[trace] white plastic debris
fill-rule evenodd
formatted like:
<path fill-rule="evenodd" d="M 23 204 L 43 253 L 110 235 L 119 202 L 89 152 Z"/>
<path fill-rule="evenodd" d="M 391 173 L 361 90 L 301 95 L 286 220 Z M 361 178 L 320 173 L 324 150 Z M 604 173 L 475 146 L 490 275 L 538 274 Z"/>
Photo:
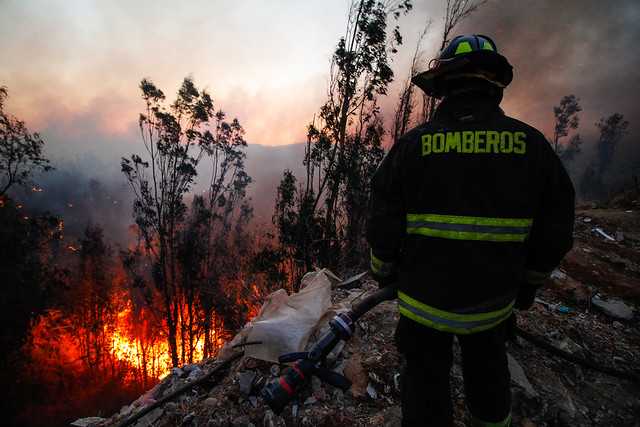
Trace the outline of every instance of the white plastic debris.
<path fill-rule="evenodd" d="M 369 395 L 372 399 L 376 399 L 378 396 L 377 392 L 373 386 L 369 383 L 366 388 L 366 390 Z"/>
<path fill-rule="evenodd" d="M 599 228 L 594 229 L 600 234 L 606 238 L 607 239 L 611 241 L 615 241 L 615 239 L 607 234 L 601 229 Z"/>

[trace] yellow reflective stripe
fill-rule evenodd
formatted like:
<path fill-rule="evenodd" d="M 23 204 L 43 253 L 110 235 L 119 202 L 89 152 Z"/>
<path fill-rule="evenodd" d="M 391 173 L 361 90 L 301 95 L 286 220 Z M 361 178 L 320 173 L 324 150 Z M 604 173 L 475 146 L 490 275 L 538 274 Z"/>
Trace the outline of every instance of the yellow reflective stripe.
<path fill-rule="evenodd" d="M 483 50 L 489 50 L 493 51 L 494 50 L 490 43 L 488 42 L 484 42 L 483 46 Z"/>
<path fill-rule="evenodd" d="M 524 241 L 528 236 L 534 219 L 526 218 L 497 218 L 462 216 L 434 214 L 407 214 L 407 234 L 420 234 L 435 237 L 463 240 L 475 240 L 501 242 Z"/>
<path fill-rule="evenodd" d="M 459 44 L 456 50 L 455 55 L 461 54 L 463 53 L 472 52 L 472 49 L 469 43 L 470 42 L 463 42 Z"/>
<path fill-rule="evenodd" d="M 461 334 L 466 334 L 483 331 L 491 328 L 499 324 L 511 315 L 515 300 L 504 308 L 490 312 L 466 314 L 452 313 L 429 306 L 414 299 L 398 290 L 398 305 L 400 313 L 413 320 L 436 329 Z"/>
<path fill-rule="evenodd" d="M 374 255 L 371 249 L 370 254 L 371 259 L 370 263 L 372 271 L 375 274 L 382 277 L 390 276 L 392 274 L 393 264 L 392 262 L 386 262 L 379 259 Z"/>
<path fill-rule="evenodd" d="M 484 427 L 507 427 L 511 425 L 512 413 L 510 409 L 509 413 L 505 419 L 499 422 L 489 422 L 483 421 L 469 413 L 470 418 L 473 426 Z"/>
<path fill-rule="evenodd" d="M 522 280 L 526 283 L 535 285 L 539 285 L 545 282 L 551 275 L 553 271 L 543 272 L 529 269 L 525 269 Z"/>

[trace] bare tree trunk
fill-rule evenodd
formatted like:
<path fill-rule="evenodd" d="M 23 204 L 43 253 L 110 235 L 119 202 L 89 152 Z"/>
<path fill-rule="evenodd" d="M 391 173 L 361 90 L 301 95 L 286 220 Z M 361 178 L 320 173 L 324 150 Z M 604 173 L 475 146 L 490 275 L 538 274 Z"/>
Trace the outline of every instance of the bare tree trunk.
<path fill-rule="evenodd" d="M 438 57 L 451 40 L 451 33 L 460 21 L 469 16 L 478 9 L 478 7 L 484 4 L 488 0 L 483 0 L 475 2 L 472 0 L 467 1 L 451 0 L 447 0 L 447 5 L 445 19 L 445 24 L 443 30 L 440 48 L 436 56 Z M 425 96 L 425 101 L 423 104 L 423 109 L 422 114 L 424 121 L 429 121 L 433 120 L 439 101 L 436 97 Z"/>

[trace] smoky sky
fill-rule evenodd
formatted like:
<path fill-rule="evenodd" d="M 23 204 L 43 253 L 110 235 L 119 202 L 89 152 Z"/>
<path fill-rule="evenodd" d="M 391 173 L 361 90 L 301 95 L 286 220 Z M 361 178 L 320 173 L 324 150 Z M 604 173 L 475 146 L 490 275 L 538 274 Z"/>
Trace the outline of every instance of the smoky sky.
<path fill-rule="evenodd" d="M 640 37 L 640 3 L 636 0 L 595 1 L 561 0 L 489 0 L 455 29 L 454 34 L 486 34 L 495 40 L 501 53 L 505 55 L 514 67 L 514 80 L 506 90 L 502 106 L 507 114 L 532 124 L 549 137 L 553 131 L 554 120 L 553 109 L 565 95 L 573 94 L 581 100 L 580 126 L 576 131 L 584 140 L 583 153 L 569 169 L 575 183 L 592 158 L 599 132 L 594 124 L 614 113 L 621 113 L 629 122 L 628 133 L 620 143 L 612 168 L 621 175 L 606 177 L 611 181 L 625 176 L 630 179 L 629 167 L 640 159 L 638 116 L 640 112 L 640 71 L 640 50 L 636 47 Z M 144 153 L 135 121 L 142 105 L 138 95 L 137 82 L 145 75 L 140 73 L 127 80 L 126 96 L 113 91 L 78 112 L 55 108 L 35 128 L 28 119 L 29 130 L 42 131 L 47 154 L 54 162 L 58 170 L 40 179 L 41 194 L 31 194 L 39 206 L 63 213 L 69 227 L 79 221 L 104 222 L 115 234 L 126 235 L 128 227 L 133 221 L 130 208 L 131 195 L 119 167 L 121 157 Z M 259 217 L 268 222 L 283 170 L 300 168 L 302 163 L 301 141 L 306 133 L 306 127 L 326 98 L 326 85 L 330 69 L 329 56 L 331 45 L 325 43 L 321 49 L 311 44 L 298 52 L 320 58 L 327 65 L 324 74 L 314 70 L 309 80 L 314 84 L 286 83 L 288 64 L 276 60 L 269 70 L 283 69 L 282 97 L 291 98 L 286 109 L 273 114 L 275 104 L 247 89 L 228 90 L 236 95 L 221 97 L 219 89 L 211 92 L 218 107 L 226 111 L 229 118 L 238 116 L 247 133 L 248 142 L 246 171 L 254 180 L 249 192 Z M 426 64 L 440 44 L 444 1 L 416 1 L 410 14 L 398 21 L 405 42 L 392 62 L 396 80 L 381 103 L 384 120 L 389 123 L 397 100 L 398 86 L 405 79 L 417 36 L 429 19 L 434 20 L 422 47 Z M 279 136 L 282 147 L 262 147 L 257 145 L 264 128 Z M 204 73 L 195 72 L 197 86 L 226 88 L 232 80 L 208 80 Z M 179 80 L 165 77 L 157 82 L 169 97 L 176 91 Z M 327 28 L 333 35 L 334 44 L 341 38 L 346 16 L 337 15 L 342 21 Z M 29 88 L 9 85 L 8 108 Z M 188 61 L 180 64 L 179 72 L 201 69 Z M 35 97 L 41 91 L 32 79 L 29 84 Z M 265 76 L 256 74 L 250 81 L 256 84 Z M 124 110 L 129 121 L 116 121 Z M 222 60 L 217 67 L 224 70 L 227 65 Z M 304 109 L 307 119 L 298 117 Z M 79 224 L 73 234 L 81 233 Z M 175 60 L 168 69 L 176 69 Z M 113 199 L 124 201 L 114 205 Z M 303 66 L 297 73 L 305 73 Z"/>
<path fill-rule="evenodd" d="M 485 33 L 496 40 L 499 51 L 507 57 L 514 67 L 514 81 L 506 90 L 503 106 L 507 114 L 514 113 L 521 119 L 530 122 L 548 136 L 553 132 L 553 107 L 559 104 L 563 96 L 573 94 L 579 98 L 582 109 L 580 126 L 577 131 L 582 135 L 585 146 L 593 146 L 598 135 L 594 123 L 614 113 L 620 113 L 629 121 L 628 134 L 620 144 L 620 152 L 637 157 L 639 129 L 637 121 L 640 110 L 640 72 L 640 50 L 636 47 L 640 37 L 640 2 L 633 0 L 598 1 L 594 0 L 581 1 L 545 0 L 532 1 L 516 0 L 491 0 L 483 5 L 472 17 L 460 23 L 459 33 Z"/>

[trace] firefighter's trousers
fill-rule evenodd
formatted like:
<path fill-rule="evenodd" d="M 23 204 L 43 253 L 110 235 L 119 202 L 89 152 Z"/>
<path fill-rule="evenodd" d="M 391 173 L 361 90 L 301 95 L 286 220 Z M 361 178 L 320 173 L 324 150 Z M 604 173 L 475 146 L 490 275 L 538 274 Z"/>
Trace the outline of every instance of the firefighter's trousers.
<path fill-rule="evenodd" d="M 396 344 L 400 353 L 405 356 L 406 362 L 401 376 L 402 426 L 453 426 L 453 409 L 450 382 L 450 373 L 453 361 L 453 333 L 440 331 L 423 325 L 405 317 L 401 316 L 396 332 Z M 511 408 L 510 375 L 508 368 L 505 343 L 509 322 L 505 321 L 490 330 L 467 335 L 456 335 L 460 345 L 462 361 L 461 365 L 464 379 L 464 389 L 469 416 L 479 425 L 487 424 L 508 426 L 510 422 Z"/>

